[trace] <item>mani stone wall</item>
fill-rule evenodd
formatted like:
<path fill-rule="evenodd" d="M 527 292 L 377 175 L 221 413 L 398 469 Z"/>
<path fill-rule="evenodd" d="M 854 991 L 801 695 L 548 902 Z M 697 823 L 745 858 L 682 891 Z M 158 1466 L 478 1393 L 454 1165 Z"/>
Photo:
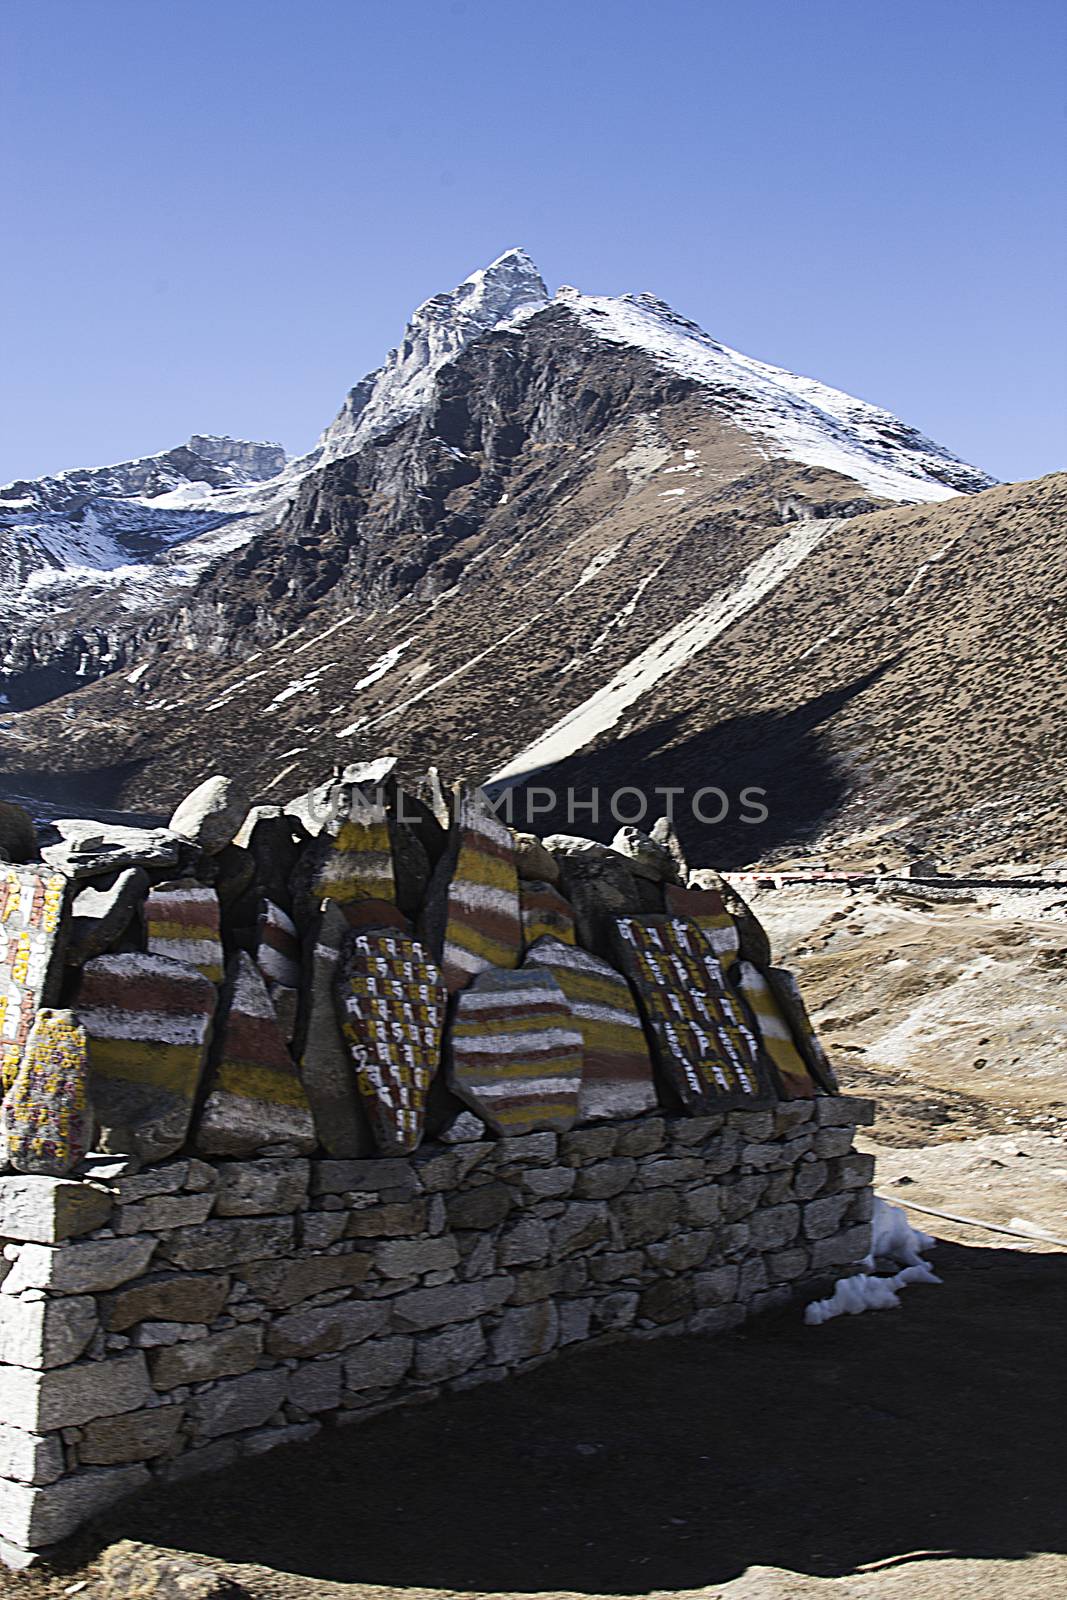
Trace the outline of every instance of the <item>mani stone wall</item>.
<path fill-rule="evenodd" d="M 681 1118 L 657 1114 L 554 1133 L 428 1144 L 409 1157 L 370 1159 L 269 1158 L 223 1162 L 179 1158 L 129 1176 L 110 1176 L 102 1159 L 89 1180 L 17 1174 L 0 1178 L 0 1552 L 12 1565 L 64 1538 L 104 1506 L 144 1486 L 209 1471 L 399 1403 L 502 1378 L 582 1342 L 673 1333 L 714 1333 L 813 1292 L 816 1281 L 854 1269 L 870 1248 L 872 1158 L 851 1149 L 856 1124 L 872 1120 L 872 1103 L 852 1097 L 818 1098 Z"/>

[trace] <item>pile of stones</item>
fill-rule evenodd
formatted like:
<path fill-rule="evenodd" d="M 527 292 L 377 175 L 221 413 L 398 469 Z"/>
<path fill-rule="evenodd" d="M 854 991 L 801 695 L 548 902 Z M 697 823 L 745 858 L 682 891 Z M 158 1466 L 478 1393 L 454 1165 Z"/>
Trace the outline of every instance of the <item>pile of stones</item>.
<path fill-rule="evenodd" d="M 790 974 L 772 966 L 766 934 L 742 899 L 712 870 L 690 870 L 666 821 L 647 834 L 626 826 L 609 846 L 562 834 L 542 840 L 508 829 L 481 791 L 442 785 L 436 772 L 403 789 L 388 758 L 351 768 L 285 806 L 254 806 L 229 778 L 210 777 L 178 806 L 166 828 L 144 829 L 65 819 L 41 832 L 11 806 L 0 820 L 0 844 L 25 858 L 0 867 L 0 1069 L 3 1077 L 2 1154 L 13 1170 L 57 1176 L 83 1169 L 91 1151 L 123 1159 L 129 1172 L 184 1152 L 204 1157 L 403 1155 L 453 1129 L 512 1136 L 665 1110 L 690 1114 L 835 1091 L 834 1077 Z"/>

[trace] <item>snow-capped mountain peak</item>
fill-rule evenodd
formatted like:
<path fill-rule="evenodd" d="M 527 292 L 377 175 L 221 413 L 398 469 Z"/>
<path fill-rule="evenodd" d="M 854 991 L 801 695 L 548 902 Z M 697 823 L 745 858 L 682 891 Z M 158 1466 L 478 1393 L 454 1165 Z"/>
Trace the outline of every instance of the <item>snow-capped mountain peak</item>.
<path fill-rule="evenodd" d="M 743 355 L 710 336 L 651 293 L 615 297 L 587 296 L 568 286 L 557 291 L 555 302 L 566 307 L 587 330 L 609 343 L 640 349 L 670 369 L 705 386 L 719 413 L 754 438 L 769 455 L 833 469 L 858 481 L 875 494 L 893 500 L 933 501 L 990 487 L 997 480 L 962 461 L 885 410 L 816 381 Z"/>
<path fill-rule="evenodd" d="M 390 353 L 382 367 L 365 377 L 351 390 L 338 417 L 324 432 L 319 442 L 320 464 L 350 455 L 370 439 L 392 429 L 427 402 L 438 370 L 481 335 L 541 310 L 550 303 L 548 292 L 535 264 L 524 250 L 514 247 L 484 268 L 474 272 L 453 290 L 433 295 L 414 311 L 401 344 Z"/>

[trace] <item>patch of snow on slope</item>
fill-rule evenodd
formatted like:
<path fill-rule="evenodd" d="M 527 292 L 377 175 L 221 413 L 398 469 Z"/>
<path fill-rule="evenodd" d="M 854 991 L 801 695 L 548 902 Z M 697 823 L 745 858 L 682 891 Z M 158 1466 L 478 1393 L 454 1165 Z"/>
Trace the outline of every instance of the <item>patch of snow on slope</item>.
<path fill-rule="evenodd" d="M 593 297 L 568 288 L 558 292 L 556 302 L 566 305 L 588 330 L 606 342 L 640 348 L 677 373 L 706 386 L 733 421 L 763 443 L 769 454 L 833 469 L 859 481 L 873 493 L 892 500 L 930 501 L 987 488 L 995 482 L 884 410 L 815 381 L 745 356 L 718 342 L 652 295 Z"/>
<path fill-rule="evenodd" d="M 517 783 L 532 773 L 568 758 L 617 724 L 625 711 L 703 650 L 772 591 L 839 525 L 839 519 L 798 521 L 790 533 L 753 562 L 733 588 L 714 595 L 621 668 L 599 691 L 561 718 L 540 737 L 491 776 L 489 783 Z"/>

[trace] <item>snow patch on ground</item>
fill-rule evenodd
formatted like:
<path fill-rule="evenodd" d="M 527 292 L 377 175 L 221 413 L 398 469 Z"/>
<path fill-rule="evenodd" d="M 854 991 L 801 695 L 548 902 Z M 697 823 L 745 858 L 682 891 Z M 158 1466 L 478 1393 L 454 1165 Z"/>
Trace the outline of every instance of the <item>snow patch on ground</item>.
<path fill-rule="evenodd" d="M 941 1280 L 921 1257 L 937 1243 L 934 1238 L 912 1227 L 904 1210 L 874 1197 L 871 1252 L 862 1265 L 870 1270 L 838 1280 L 830 1297 L 810 1303 L 805 1309 L 804 1320 L 807 1325 L 816 1326 L 843 1314 L 856 1315 L 868 1310 L 891 1309 L 899 1306 L 899 1291 L 913 1283 L 939 1284 Z M 891 1276 L 875 1276 L 873 1270 L 878 1258 L 899 1263 L 899 1270 Z"/>

